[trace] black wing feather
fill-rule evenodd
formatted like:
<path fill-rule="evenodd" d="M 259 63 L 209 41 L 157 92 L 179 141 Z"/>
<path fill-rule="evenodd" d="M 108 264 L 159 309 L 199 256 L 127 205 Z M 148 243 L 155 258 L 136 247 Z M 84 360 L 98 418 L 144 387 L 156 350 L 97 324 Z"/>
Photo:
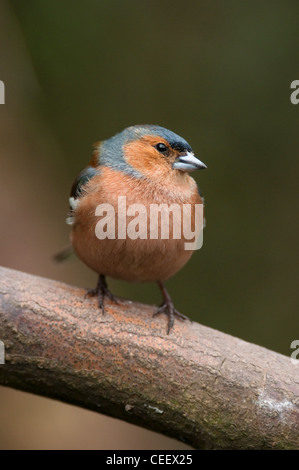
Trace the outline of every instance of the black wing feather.
<path fill-rule="evenodd" d="M 74 182 L 71 189 L 71 194 L 69 195 L 75 199 L 76 199 L 81 196 L 82 192 L 83 192 L 83 188 L 88 182 L 92 178 L 99 173 L 98 169 L 91 166 L 87 166 L 84 170 L 83 169 Z"/>

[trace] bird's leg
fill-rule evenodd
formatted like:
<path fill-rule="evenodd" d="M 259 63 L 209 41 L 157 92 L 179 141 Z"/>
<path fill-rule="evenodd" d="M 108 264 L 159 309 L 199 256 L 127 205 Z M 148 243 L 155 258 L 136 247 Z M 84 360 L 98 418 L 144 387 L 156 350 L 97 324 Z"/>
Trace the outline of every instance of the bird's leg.
<path fill-rule="evenodd" d="M 86 297 L 89 297 L 98 296 L 98 305 L 100 309 L 101 309 L 103 314 L 105 313 L 104 306 L 104 300 L 106 295 L 112 302 L 118 303 L 117 298 L 112 294 L 108 288 L 107 283 L 105 277 L 105 275 L 100 274 L 96 288 L 92 289 L 89 289 L 86 294 Z"/>
<path fill-rule="evenodd" d="M 161 291 L 163 298 L 163 302 L 162 304 L 154 314 L 153 316 L 157 316 L 161 313 L 165 313 L 168 317 L 168 324 L 167 333 L 168 335 L 170 331 L 174 324 L 174 320 L 175 316 L 182 320 L 190 319 L 186 316 L 182 314 L 175 309 L 172 301 L 171 298 L 164 285 L 161 281 L 157 281 L 157 283 Z"/>

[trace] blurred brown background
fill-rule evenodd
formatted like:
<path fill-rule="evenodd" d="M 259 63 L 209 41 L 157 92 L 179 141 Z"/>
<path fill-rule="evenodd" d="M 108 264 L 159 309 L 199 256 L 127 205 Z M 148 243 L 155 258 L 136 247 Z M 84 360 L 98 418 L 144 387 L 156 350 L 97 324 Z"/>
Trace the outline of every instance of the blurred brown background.
<path fill-rule="evenodd" d="M 298 139 L 299 107 L 290 103 L 290 83 L 299 77 L 298 52 L 298 2 L 278 0 L 272 3 L 266 0 L 241 2 L 234 0 L 152 2 L 104 0 L 0 0 L 0 78 L 6 85 L 6 104 L 0 106 L 1 218 L 0 245 L 0 265 L 86 287 L 95 285 L 96 276 L 75 259 L 61 266 L 54 265 L 51 255 L 68 243 L 69 228 L 65 225 L 69 190 L 75 176 L 90 158 L 92 143 L 112 135 L 126 126 L 139 123 L 155 123 L 171 129 L 187 139 L 208 169 L 195 176 L 205 197 L 207 226 L 205 230 L 203 247 L 180 273 L 167 284 L 178 309 L 201 323 L 290 356 L 290 342 L 299 338 L 298 239 L 299 231 L 298 208 L 299 149 Z M 7 449 L 162 449 L 186 448 L 181 443 L 110 418 L 56 402 L 9 389 L 0 388 L 0 449 Z M 132 284 L 110 281 L 111 289 L 120 295 L 150 303 L 161 301 L 156 286 Z"/>

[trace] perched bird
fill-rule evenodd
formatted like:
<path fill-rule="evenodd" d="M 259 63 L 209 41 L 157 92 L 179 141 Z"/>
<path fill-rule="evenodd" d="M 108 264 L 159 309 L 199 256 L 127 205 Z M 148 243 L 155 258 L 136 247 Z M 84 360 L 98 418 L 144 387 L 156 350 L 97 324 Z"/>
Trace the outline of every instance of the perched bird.
<path fill-rule="evenodd" d="M 187 318 L 175 309 L 163 282 L 180 270 L 192 255 L 192 251 L 185 249 L 186 236 L 175 236 L 175 230 L 180 229 L 183 223 L 181 216 L 176 220 L 173 212 L 166 225 L 172 220 L 174 224 L 169 231 L 169 237 L 161 237 L 162 223 L 162 212 L 155 220 L 158 226 L 154 228 L 148 220 L 151 207 L 159 208 L 172 205 L 176 208 L 181 208 L 185 203 L 194 209 L 196 204 L 204 204 L 193 177 L 188 176 L 190 171 L 203 169 L 207 166 L 195 157 L 191 147 L 184 139 L 173 132 L 157 125 L 135 125 L 125 129 L 111 138 L 96 144 L 92 158 L 89 164 L 79 175 L 72 186 L 68 222 L 71 226 L 71 241 L 74 251 L 82 261 L 99 275 L 97 287 L 88 291 L 87 295 L 98 297 L 99 308 L 104 312 L 105 296 L 116 302 L 118 301 L 107 288 L 106 276 L 121 280 L 145 282 L 157 282 L 162 292 L 163 303 L 154 315 L 164 313 L 168 315 L 168 334 L 173 326 L 175 316 L 181 319 Z M 194 213 L 191 218 L 191 226 L 195 221 Z"/>

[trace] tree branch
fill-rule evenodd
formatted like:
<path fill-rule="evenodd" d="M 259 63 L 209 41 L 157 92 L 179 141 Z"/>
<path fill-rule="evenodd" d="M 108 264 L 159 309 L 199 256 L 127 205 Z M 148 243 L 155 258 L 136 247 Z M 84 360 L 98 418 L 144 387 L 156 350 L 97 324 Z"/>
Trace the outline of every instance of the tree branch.
<path fill-rule="evenodd" d="M 108 303 L 105 317 L 99 313 L 95 299 L 84 299 L 84 291 L 61 283 L 0 267 L 0 338 L 5 344 L 5 364 L 0 366 L 0 384 L 57 399 L 118 418 L 179 439 L 197 448 L 240 449 L 295 449 L 299 447 L 299 368 L 287 357 L 195 323 L 177 321 L 170 334 L 166 336 L 166 320 L 163 316 L 153 318 L 153 307 L 123 300 L 119 305 Z"/>

